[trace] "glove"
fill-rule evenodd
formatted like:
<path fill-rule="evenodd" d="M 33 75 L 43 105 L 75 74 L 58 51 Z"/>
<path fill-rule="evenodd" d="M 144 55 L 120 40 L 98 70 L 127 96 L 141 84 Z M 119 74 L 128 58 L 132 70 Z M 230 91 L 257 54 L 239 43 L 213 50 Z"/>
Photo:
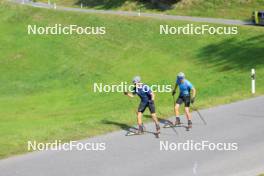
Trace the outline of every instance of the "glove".
<path fill-rule="evenodd" d="M 173 96 L 177 93 L 176 92 L 174 89 L 172 92 L 172 96 Z"/>
<path fill-rule="evenodd" d="M 128 95 L 128 92 L 124 92 L 124 95 Z"/>
<path fill-rule="evenodd" d="M 192 105 L 195 101 L 195 97 L 191 98 L 191 100 Z"/>

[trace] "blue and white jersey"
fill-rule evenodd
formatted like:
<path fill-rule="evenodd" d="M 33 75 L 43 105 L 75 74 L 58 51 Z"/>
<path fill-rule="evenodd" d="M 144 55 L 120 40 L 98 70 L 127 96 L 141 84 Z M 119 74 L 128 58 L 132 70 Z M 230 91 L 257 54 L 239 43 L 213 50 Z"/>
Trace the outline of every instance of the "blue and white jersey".
<path fill-rule="evenodd" d="M 177 79 L 176 82 L 176 83 L 179 87 L 180 92 L 180 96 L 190 96 L 191 89 L 193 88 L 193 84 L 192 86 L 191 82 L 186 79 L 183 80 L 185 81 L 181 82 L 181 81 Z"/>

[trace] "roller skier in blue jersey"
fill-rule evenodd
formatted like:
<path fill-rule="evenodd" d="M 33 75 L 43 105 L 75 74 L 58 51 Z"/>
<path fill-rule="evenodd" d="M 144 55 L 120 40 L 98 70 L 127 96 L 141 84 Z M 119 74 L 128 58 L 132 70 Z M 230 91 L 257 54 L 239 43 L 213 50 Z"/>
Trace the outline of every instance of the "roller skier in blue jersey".
<path fill-rule="evenodd" d="M 186 79 L 185 78 L 185 74 L 181 72 L 177 75 L 175 86 L 172 92 L 173 97 L 176 93 L 177 88 L 179 87 L 179 95 L 176 101 L 175 106 L 175 110 L 176 120 L 174 125 L 179 125 L 181 124 L 180 117 L 180 111 L 179 113 L 180 106 L 183 102 L 185 106 L 185 114 L 188 121 L 188 128 L 191 128 L 192 126 L 192 119 L 190 111 L 190 104 L 195 102 L 196 90 L 192 84 L 191 82 Z"/>

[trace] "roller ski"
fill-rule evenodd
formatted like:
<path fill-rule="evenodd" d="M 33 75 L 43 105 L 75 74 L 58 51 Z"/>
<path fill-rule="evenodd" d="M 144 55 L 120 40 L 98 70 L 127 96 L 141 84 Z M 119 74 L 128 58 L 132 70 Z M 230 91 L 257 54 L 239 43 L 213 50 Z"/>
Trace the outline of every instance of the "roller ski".
<path fill-rule="evenodd" d="M 130 129 L 127 133 L 126 136 L 142 135 L 144 134 L 144 129 L 146 128 L 142 125 L 140 126 L 139 127 L 139 128 L 132 131 Z"/>
<path fill-rule="evenodd" d="M 169 121 L 169 123 L 164 125 L 163 128 L 171 128 L 179 126 L 183 123 L 180 122 L 180 118 L 178 117 L 176 117 L 176 119 L 175 123 Z"/>
<path fill-rule="evenodd" d="M 160 125 L 158 124 L 156 124 L 156 132 L 154 134 L 156 138 L 159 138 L 160 136 Z"/>
<path fill-rule="evenodd" d="M 186 127 L 186 131 L 189 131 L 192 127 L 192 121 L 190 120 L 188 120 L 188 126 Z"/>

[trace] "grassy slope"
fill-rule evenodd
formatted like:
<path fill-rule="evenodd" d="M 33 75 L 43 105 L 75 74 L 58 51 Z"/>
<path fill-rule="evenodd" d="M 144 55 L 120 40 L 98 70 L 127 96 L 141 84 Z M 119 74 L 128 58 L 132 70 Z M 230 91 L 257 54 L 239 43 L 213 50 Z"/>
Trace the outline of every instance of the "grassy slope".
<path fill-rule="evenodd" d="M 182 0 L 179 2 L 170 6 L 168 6 L 168 10 L 160 10 L 162 6 L 155 6 L 134 0 L 99 0 L 95 1 L 91 0 L 50 0 L 51 2 L 55 2 L 59 5 L 68 6 L 79 6 L 81 1 L 87 8 L 106 9 L 124 10 L 133 11 L 137 11 L 141 8 L 141 11 L 163 13 L 177 15 L 199 16 L 208 17 L 224 18 L 237 19 L 241 19 L 246 20 L 251 19 L 251 14 L 253 10 L 264 10 L 264 4 L 263 0 Z M 36 0 L 39 1 L 46 2 L 49 0 Z"/>
<path fill-rule="evenodd" d="M 264 9 L 264 2 L 261 0 L 199 0 L 195 2 L 188 4 L 190 5 L 181 4 L 177 6 L 173 9 L 168 11 L 169 14 L 177 14 L 181 15 L 198 16 L 213 17 L 220 18 L 241 19 L 246 20 L 251 19 L 251 15 L 253 10 L 260 10 Z"/>
<path fill-rule="evenodd" d="M 140 74 L 146 83 L 173 84 L 176 72 L 184 71 L 199 91 L 198 107 L 206 107 L 229 102 L 250 96 L 250 80 L 249 73 L 251 67 L 255 67 L 258 73 L 257 90 L 258 94 L 264 94 L 264 59 L 263 52 L 264 32 L 262 28 L 252 27 L 241 27 L 239 36 L 162 36 L 158 34 L 160 24 L 183 25 L 183 22 L 162 21 L 150 19 L 143 19 L 114 16 L 104 16 L 52 11 L 12 5 L 12 6 L 2 3 L 0 7 L 0 83 L 0 158 L 24 152 L 26 151 L 26 144 L 27 140 L 50 141 L 57 139 L 65 141 L 72 139 L 78 139 L 103 133 L 118 129 L 124 124 L 135 124 L 134 111 L 137 105 L 137 98 L 130 103 L 122 94 L 96 94 L 91 92 L 91 86 L 92 82 L 117 83 L 124 81 L 129 82 L 134 75 Z M 95 25 L 107 27 L 107 35 L 103 36 L 27 36 L 27 24 L 51 25 L 56 23 L 66 24 L 76 24 L 82 26 Z M 171 107 L 172 103 L 170 94 L 158 93 L 157 98 L 157 106 L 160 111 L 167 115 L 172 113 Z"/>

